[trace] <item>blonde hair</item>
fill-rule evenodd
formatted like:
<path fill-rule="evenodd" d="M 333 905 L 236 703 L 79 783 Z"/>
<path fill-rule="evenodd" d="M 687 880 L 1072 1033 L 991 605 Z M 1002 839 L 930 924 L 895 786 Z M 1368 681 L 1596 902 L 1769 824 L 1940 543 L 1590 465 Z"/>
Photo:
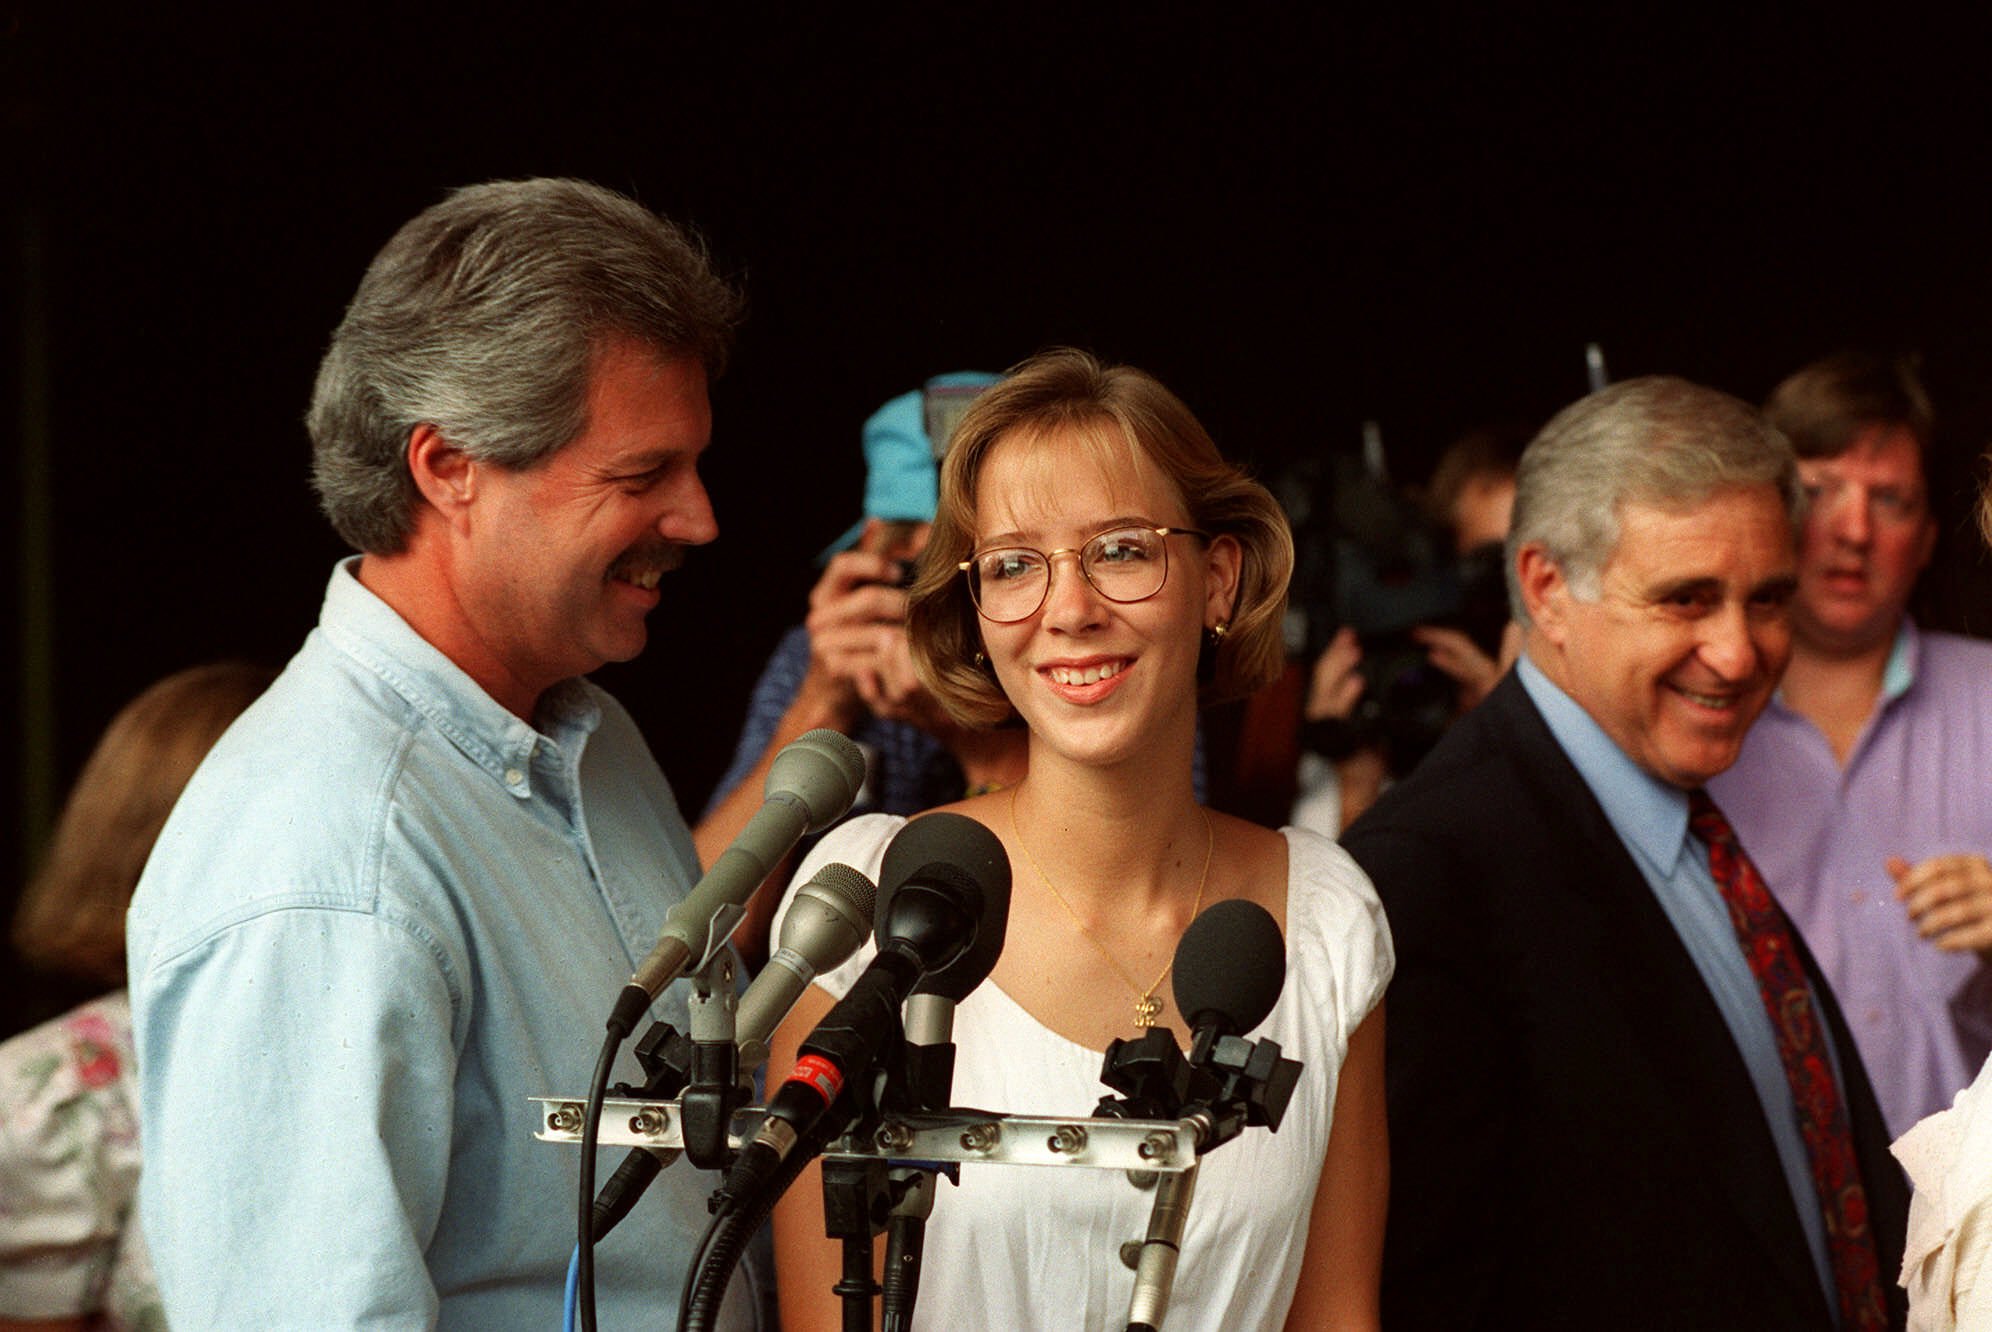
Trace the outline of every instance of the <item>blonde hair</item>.
<path fill-rule="evenodd" d="M 1992 545 L 1992 450 L 1988 450 L 1983 460 L 1983 464 L 1986 469 L 1986 477 L 1981 489 L 1978 517 L 1981 534 L 1988 545 Z"/>
<path fill-rule="evenodd" d="M 124 984 L 124 918 L 135 885 L 171 808 L 213 743 L 274 678 L 274 672 L 250 663 L 227 661 L 191 668 L 159 680 L 126 705 L 112 720 L 86 762 L 60 816 L 43 863 L 22 896 L 13 927 L 13 942 L 23 958 L 40 967 L 111 985 Z"/>
<path fill-rule="evenodd" d="M 1267 489 L 1224 458 L 1187 406 L 1153 377 L 1133 367 L 1107 365 L 1085 352 L 1064 347 L 1033 356 L 979 396 L 957 426 L 945 453 L 935 522 L 910 597 L 908 638 L 921 678 L 953 718 L 967 725 L 994 726 L 1013 711 L 993 677 L 977 663 L 981 629 L 959 564 L 973 552 L 981 466 L 999 441 L 1014 437 L 1037 441 L 1071 430 L 1082 447 L 1102 462 L 1140 453 L 1156 466 L 1181 494 L 1192 528 L 1236 539 L 1244 555 L 1228 632 L 1217 649 L 1212 677 L 1198 689 L 1203 705 L 1244 697 L 1274 679 L 1284 667 L 1283 620 L 1294 557 L 1292 538 L 1284 513 Z"/>

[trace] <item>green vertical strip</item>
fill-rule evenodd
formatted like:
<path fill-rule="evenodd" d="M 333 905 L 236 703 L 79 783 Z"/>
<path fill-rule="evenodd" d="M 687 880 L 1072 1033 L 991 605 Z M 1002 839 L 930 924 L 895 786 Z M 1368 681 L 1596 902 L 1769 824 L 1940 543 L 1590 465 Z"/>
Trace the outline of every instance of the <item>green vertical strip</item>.
<path fill-rule="evenodd" d="M 44 846 L 54 820 L 56 715 L 54 685 L 53 488 L 51 434 L 51 397 L 44 240 L 38 215 L 30 205 L 20 213 L 21 305 L 19 521 L 20 615 L 19 671 L 20 743 L 23 855 L 20 881 L 24 882 Z"/>

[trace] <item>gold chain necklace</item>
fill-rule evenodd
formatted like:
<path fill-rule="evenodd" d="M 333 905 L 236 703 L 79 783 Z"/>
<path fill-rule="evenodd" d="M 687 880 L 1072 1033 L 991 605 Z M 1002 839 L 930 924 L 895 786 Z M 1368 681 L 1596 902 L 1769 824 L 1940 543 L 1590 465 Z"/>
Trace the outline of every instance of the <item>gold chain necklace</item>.
<path fill-rule="evenodd" d="M 1028 863 L 1071 920 L 1077 930 L 1105 959 L 1136 997 L 1133 1022 L 1137 1030 L 1154 1026 L 1163 1008 L 1163 1002 L 1153 996 L 1173 967 L 1173 958 L 1144 991 L 1107 948 L 1087 928 L 1074 908 L 1052 882 L 1023 841 L 1017 813 L 1017 786 L 1012 786 L 1009 804 L 1014 836 Z M 1207 810 L 1199 805 L 1207 836 L 1206 856 L 1191 912 L 1193 919 L 1200 909 L 1207 883 L 1214 847 L 1214 830 Z"/>

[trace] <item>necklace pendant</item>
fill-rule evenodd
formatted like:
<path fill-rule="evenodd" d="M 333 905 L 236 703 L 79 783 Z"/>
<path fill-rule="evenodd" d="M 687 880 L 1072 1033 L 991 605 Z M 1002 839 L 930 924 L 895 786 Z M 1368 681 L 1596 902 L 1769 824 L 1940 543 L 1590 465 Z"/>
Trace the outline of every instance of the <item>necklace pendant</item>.
<path fill-rule="evenodd" d="M 1146 1029 L 1154 1026 L 1163 1006 L 1160 1000 L 1151 994 L 1140 997 L 1135 1003 L 1134 1024 L 1137 1029 Z"/>

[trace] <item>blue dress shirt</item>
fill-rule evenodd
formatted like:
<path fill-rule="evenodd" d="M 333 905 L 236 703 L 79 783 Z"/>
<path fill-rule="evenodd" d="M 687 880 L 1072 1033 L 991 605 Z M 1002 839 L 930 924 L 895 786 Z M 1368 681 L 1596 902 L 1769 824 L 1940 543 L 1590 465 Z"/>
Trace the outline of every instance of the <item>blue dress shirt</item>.
<path fill-rule="evenodd" d="M 350 560 L 334 571 L 317 628 L 279 679 L 214 748 L 169 819 L 137 891 L 129 921 L 129 965 L 142 1090 L 141 1214 L 172 1325 L 189 1328 L 557 1328 L 574 1232 L 575 1149 L 535 1141 L 533 1095 L 586 1093 L 611 1003 L 697 873 L 695 853 L 669 787 L 628 715 L 597 687 L 575 679 L 547 692 L 533 726 L 511 715 L 356 580 Z M 680 1162 L 596 1250 L 604 1327 L 666 1326 L 707 1215 L 703 1203 L 715 1181 Z M 753 1327 L 752 1292 L 736 1281 L 722 1325 Z M 652 1013 L 686 1026 L 681 990 Z M 641 1080 L 627 1048 L 615 1076 Z"/>
<path fill-rule="evenodd" d="M 1830 1309 L 1838 1307 L 1822 1212 L 1777 1041 L 1757 983 L 1740 946 L 1729 911 L 1709 868 L 1707 846 L 1688 832 L 1688 794 L 1659 780 L 1634 763 L 1596 721 L 1524 655 L 1517 662 L 1517 675 L 1557 741 L 1597 800 L 1681 939 L 1719 1009 L 1746 1064 L 1764 1113 Z"/>

